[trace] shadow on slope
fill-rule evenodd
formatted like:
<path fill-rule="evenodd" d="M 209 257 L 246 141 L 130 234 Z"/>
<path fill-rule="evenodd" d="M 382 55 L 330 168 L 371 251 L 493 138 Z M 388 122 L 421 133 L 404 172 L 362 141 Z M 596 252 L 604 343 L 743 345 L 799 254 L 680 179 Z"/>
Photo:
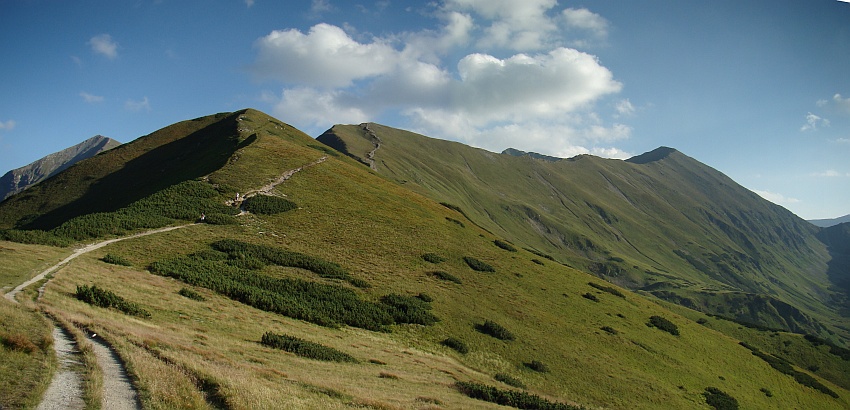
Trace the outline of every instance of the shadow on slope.
<path fill-rule="evenodd" d="M 80 174 L 84 174 L 83 179 L 91 181 L 88 186 L 82 187 L 85 191 L 82 195 L 45 212 L 28 215 L 18 220 L 16 226 L 21 229 L 34 229 L 49 230 L 74 217 L 97 212 L 111 212 L 177 183 L 205 176 L 223 167 L 237 150 L 251 143 L 257 137 L 253 136 L 240 142 L 235 119 L 241 112 L 216 115 L 216 121 L 184 136 L 179 136 L 171 141 L 151 148 L 131 146 L 137 142 L 126 144 L 127 149 L 135 148 L 144 152 L 120 164 L 123 152 L 111 151 L 116 158 L 104 159 L 105 165 L 111 165 L 116 169 L 99 178 L 89 175 L 84 162 L 79 169 L 71 168 L 69 178 L 80 178 Z M 46 190 L 58 190 L 61 196 L 65 178 L 61 175 L 47 181 Z M 204 117 L 192 121 L 202 121 Z"/>

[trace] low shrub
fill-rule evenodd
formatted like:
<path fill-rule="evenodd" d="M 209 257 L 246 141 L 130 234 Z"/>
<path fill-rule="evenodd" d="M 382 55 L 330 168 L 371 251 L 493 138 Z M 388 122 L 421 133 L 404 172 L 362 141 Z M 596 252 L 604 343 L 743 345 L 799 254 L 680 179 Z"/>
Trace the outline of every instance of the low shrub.
<path fill-rule="evenodd" d="M 118 265 L 123 266 L 132 266 L 131 262 L 119 256 L 111 254 L 106 254 L 101 260 L 106 263 Z"/>
<path fill-rule="evenodd" d="M 431 306 L 425 301 L 417 297 L 394 294 L 389 294 L 384 296 L 380 300 L 381 304 L 384 305 L 386 310 L 396 323 L 404 323 L 426 325 L 431 325 L 440 320 L 430 312 Z"/>
<path fill-rule="evenodd" d="M 555 261 L 555 259 L 550 255 L 544 253 L 532 248 L 525 247 L 524 249 L 531 253 L 549 260 L 551 261 Z"/>
<path fill-rule="evenodd" d="M 198 301 L 206 301 L 205 297 L 199 293 L 191 289 L 187 288 L 181 288 L 178 292 L 178 294 L 187 298 Z"/>
<path fill-rule="evenodd" d="M 588 285 L 604 292 L 606 292 L 621 298 L 625 298 L 625 295 L 617 289 L 611 286 L 607 286 L 595 283 L 596 282 L 589 282 Z"/>
<path fill-rule="evenodd" d="M 490 265 L 475 258 L 466 256 L 462 258 L 470 268 L 476 271 L 483 272 L 495 272 L 495 269 Z"/>
<path fill-rule="evenodd" d="M 459 284 L 461 284 L 462 283 L 460 279 L 455 276 L 448 273 L 449 272 L 441 271 L 432 271 L 434 272 L 430 272 L 430 274 L 442 280 L 449 281 Z"/>
<path fill-rule="evenodd" d="M 524 362 L 524 366 L 534 371 L 542 373 L 547 373 L 550 371 L 547 365 L 537 360 L 532 360 L 531 362 L 525 363 Z"/>
<path fill-rule="evenodd" d="M 739 405 L 736 399 L 727 393 L 715 387 L 707 387 L 703 394 L 708 405 L 711 406 L 717 410 L 738 410 Z"/>
<path fill-rule="evenodd" d="M 399 376 L 395 374 L 386 372 L 380 372 L 378 377 L 381 378 L 394 380 L 398 380 L 399 378 Z"/>
<path fill-rule="evenodd" d="M 448 217 L 444 218 L 448 221 L 453 223 L 461 227 L 461 228 L 465 228 L 465 224 L 459 220 L 452 218 Z"/>
<path fill-rule="evenodd" d="M 654 327 L 667 332 L 677 337 L 680 334 L 678 328 L 675 324 L 668 320 L 660 316 L 655 315 L 650 317 L 649 321 L 646 326 Z"/>
<path fill-rule="evenodd" d="M 494 375 L 494 379 L 501 382 L 513 387 L 525 389 L 526 385 L 521 381 L 507 374 L 503 373 L 498 373 Z"/>
<path fill-rule="evenodd" d="M 704 325 L 708 323 L 708 319 L 704 318 L 700 318 L 695 322 L 701 325 Z"/>
<path fill-rule="evenodd" d="M 582 297 L 587 298 L 585 299 L 591 300 L 595 302 L 599 302 L 599 300 L 597 296 L 588 292 L 588 293 L 583 294 Z"/>
<path fill-rule="evenodd" d="M 515 339 L 515 337 L 512 333 L 502 326 L 497 323 L 490 320 L 485 320 L 484 324 L 476 324 L 475 329 L 480 332 L 491 336 L 501 340 L 507 341 L 511 341 Z"/>
<path fill-rule="evenodd" d="M 608 333 L 613 335 L 617 335 L 619 332 L 615 329 L 609 326 L 604 326 L 600 328 L 600 329 Z"/>
<path fill-rule="evenodd" d="M 759 349 L 744 342 L 739 342 L 740 345 L 750 350 L 752 354 L 762 359 L 779 372 L 792 376 L 799 384 L 810 387 L 834 398 L 839 398 L 838 394 L 821 383 L 818 380 L 806 373 L 795 370 L 790 362 L 772 355 L 760 351 Z"/>
<path fill-rule="evenodd" d="M 466 354 L 469 350 L 466 344 L 461 340 L 453 337 L 449 337 L 439 343 L 454 350 L 462 354 Z"/>
<path fill-rule="evenodd" d="M 773 395 L 772 391 L 766 388 L 761 388 L 760 391 L 764 393 L 766 397 L 773 397 Z"/>
<path fill-rule="evenodd" d="M 428 262 L 436 264 L 446 261 L 447 260 L 443 257 L 435 253 L 426 253 L 422 255 L 422 259 Z"/>
<path fill-rule="evenodd" d="M 284 198 L 270 195 L 255 195 L 244 200 L 242 206 L 246 211 L 257 214 L 266 215 L 272 215 L 292 210 L 297 208 L 297 204 Z"/>
<path fill-rule="evenodd" d="M 517 249 L 512 245 L 506 241 L 505 241 L 497 239 L 493 241 L 495 245 L 500 248 L 511 252 L 517 252 Z"/>
<path fill-rule="evenodd" d="M 283 334 L 276 334 L 271 332 L 267 332 L 262 336 L 261 343 L 267 346 L 296 354 L 298 356 L 323 361 L 358 363 L 357 359 L 343 352 L 333 348 L 316 343 L 307 341 L 296 337 Z"/>
<path fill-rule="evenodd" d="M 500 389 L 495 387 L 473 382 L 464 382 L 460 381 L 455 383 L 455 387 L 463 394 L 471 398 L 521 409 L 556 410 L 578 410 L 580 407 L 558 402 L 552 402 L 538 396 L 521 391 L 507 390 Z"/>
<path fill-rule="evenodd" d="M 209 224 L 216 225 L 235 225 L 239 224 L 238 219 L 234 216 L 221 213 L 213 213 L 205 215 L 204 222 Z"/>
<path fill-rule="evenodd" d="M 428 303 L 433 302 L 433 297 L 432 297 L 428 294 L 420 292 L 416 297 L 424 302 Z"/>
<path fill-rule="evenodd" d="M 76 295 L 77 299 L 92 305 L 104 308 L 114 308 L 129 315 L 147 318 L 151 316 L 149 312 L 132 302 L 130 302 L 110 291 L 99 288 L 95 285 L 90 287 L 86 285 L 77 286 Z"/>
<path fill-rule="evenodd" d="M 544 262 L 541 261 L 537 259 L 532 259 L 531 261 L 534 263 L 539 264 L 537 265 L 545 266 Z"/>

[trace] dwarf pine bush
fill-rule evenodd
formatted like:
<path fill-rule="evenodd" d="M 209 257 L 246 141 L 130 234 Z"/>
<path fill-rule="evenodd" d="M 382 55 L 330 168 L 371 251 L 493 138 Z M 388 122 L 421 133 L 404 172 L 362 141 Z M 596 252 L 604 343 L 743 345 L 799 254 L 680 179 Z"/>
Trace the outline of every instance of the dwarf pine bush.
<path fill-rule="evenodd" d="M 454 350 L 462 354 L 466 354 L 469 350 L 466 344 L 461 340 L 454 337 L 449 337 L 439 343 Z"/>
<path fill-rule="evenodd" d="M 506 241 L 497 239 L 493 241 L 495 245 L 500 248 L 511 252 L 517 252 L 517 249 L 512 245 Z"/>
<path fill-rule="evenodd" d="M 536 395 L 521 391 L 499 389 L 495 387 L 473 382 L 464 382 L 460 381 L 455 383 L 455 387 L 463 394 L 469 397 L 480 400 L 521 409 L 558 410 L 577 410 L 581 408 L 563 403 L 549 401 Z"/>
<path fill-rule="evenodd" d="M 476 271 L 483 272 L 495 272 L 495 270 L 492 266 L 473 257 L 466 256 L 462 258 L 470 268 Z"/>
<path fill-rule="evenodd" d="M 660 316 L 655 315 L 650 317 L 649 321 L 646 325 L 650 327 L 655 327 L 659 329 L 667 332 L 677 337 L 680 334 L 678 328 L 675 324 L 668 320 Z"/>
<path fill-rule="evenodd" d="M 422 259 L 428 262 L 436 264 L 446 261 L 447 260 L 443 257 L 435 253 L 426 253 L 422 255 Z"/>
<path fill-rule="evenodd" d="M 106 263 L 118 265 L 123 266 L 130 266 L 133 264 L 122 257 L 111 254 L 106 254 L 101 260 Z"/>
<path fill-rule="evenodd" d="M 739 405 L 736 399 L 727 393 L 715 387 L 707 387 L 702 395 L 706 398 L 706 403 L 717 410 L 738 410 Z"/>
<path fill-rule="evenodd" d="M 76 295 L 77 299 L 92 305 L 104 308 L 114 308 L 129 315 L 147 318 L 151 316 L 149 312 L 132 302 L 130 302 L 110 291 L 99 288 L 95 285 L 90 287 L 86 285 L 77 286 Z"/>
<path fill-rule="evenodd" d="M 277 334 L 270 332 L 266 332 L 261 339 L 261 343 L 267 346 L 293 353 L 299 356 L 316 360 L 340 362 L 357 363 L 357 359 L 339 350 L 292 336 L 281 334 Z"/>
<path fill-rule="evenodd" d="M 474 327 L 480 332 L 486 334 L 501 340 L 508 341 L 514 340 L 515 336 L 508 330 L 502 326 L 497 323 L 490 320 L 485 320 L 484 324 L 478 324 Z"/>
<path fill-rule="evenodd" d="M 526 385 L 521 381 L 505 373 L 498 373 L 494 375 L 494 379 L 501 382 L 513 387 L 525 389 Z"/>
<path fill-rule="evenodd" d="M 455 276 L 448 273 L 449 272 L 441 271 L 431 271 L 430 274 L 441 280 L 450 281 L 455 283 L 460 284 L 462 283 L 460 279 Z"/>

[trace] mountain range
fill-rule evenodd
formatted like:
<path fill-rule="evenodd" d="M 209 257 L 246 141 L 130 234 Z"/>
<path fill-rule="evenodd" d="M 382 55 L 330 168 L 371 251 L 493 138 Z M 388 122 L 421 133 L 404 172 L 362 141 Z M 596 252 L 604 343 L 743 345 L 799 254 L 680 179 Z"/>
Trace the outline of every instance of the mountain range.
<path fill-rule="evenodd" d="M 126 362 L 146 408 L 494 408 L 499 404 L 522 408 L 736 408 L 847 408 L 850 404 L 850 362 L 847 294 L 850 259 L 850 223 L 822 229 L 759 197 L 716 170 L 672 148 L 662 147 L 624 161 L 585 155 L 563 159 L 515 150 L 495 153 L 378 124 L 336 125 L 316 139 L 267 114 L 248 109 L 179 122 L 80 162 L 0 203 L 0 265 L 39 268 L 45 259 L 68 253 L 77 245 L 174 225 L 180 229 L 116 242 L 78 258 L 54 274 L 36 305 L 57 319 L 94 332 L 111 343 Z M 87 301 L 94 285 L 119 302 L 105 308 Z M 33 289 L 18 299 L 35 298 Z"/>

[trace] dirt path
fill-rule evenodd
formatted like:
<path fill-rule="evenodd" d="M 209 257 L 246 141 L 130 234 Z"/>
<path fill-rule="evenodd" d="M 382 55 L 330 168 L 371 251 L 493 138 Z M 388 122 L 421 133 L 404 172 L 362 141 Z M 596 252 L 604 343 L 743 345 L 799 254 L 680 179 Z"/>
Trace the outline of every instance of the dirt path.
<path fill-rule="evenodd" d="M 364 131 L 366 131 L 370 137 L 371 142 L 374 144 L 374 149 L 366 154 L 366 159 L 369 163 L 371 169 L 377 171 L 377 167 L 374 158 L 376 152 L 381 146 L 382 141 L 381 140 L 371 128 L 370 130 L 368 122 L 362 125 Z"/>
<path fill-rule="evenodd" d="M 84 403 L 82 396 L 82 379 L 79 372 L 83 365 L 80 360 L 80 352 L 70 334 L 59 326 L 54 324 L 53 335 L 54 342 L 53 346 L 57 356 L 59 366 L 40 404 L 36 409 L 45 410 L 84 409 Z"/>
<path fill-rule="evenodd" d="M 81 409 L 85 406 L 82 397 L 82 378 L 81 373 L 82 365 L 78 359 L 81 353 L 71 335 L 58 325 L 54 324 L 53 338 L 59 366 L 37 410 Z M 87 339 L 92 343 L 98 364 L 102 371 L 104 380 L 102 405 L 103 409 L 141 409 L 141 405 L 123 364 L 117 354 L 103 341 L 98 338 L 87 335 Z M 111 239 L 88 245 L 75 251 L 71 255 L 5 294 L 5 298 L 16 304 L 15 296 L 23 289 L 42 279 L 79 256 L 119 241 L 165 232 L 190 226 L 190 224 L 169 227 L 148 231 L 124 237 Z M 39 291 L 39 297 L 43 293 L 44 285 Z"/>
<path fill-rule="evenodd" d="M 312 162 L 291 170 L 286 171 L 279 177 L 268 184 L 255 190 L 251 190 L 242 195 L 237 195 L 236 200 L 228 200 L 227 204 L 239 207 L 241 208 L 241 203 L 246 199 L 254 196 L 258 194 L 269 194 L 272 189 L 289 179 L 295 174 L 303 170 L 303 169 L 317 165 L 327 160 L 328 156 L 322 156 L 322 157 Z"/>

